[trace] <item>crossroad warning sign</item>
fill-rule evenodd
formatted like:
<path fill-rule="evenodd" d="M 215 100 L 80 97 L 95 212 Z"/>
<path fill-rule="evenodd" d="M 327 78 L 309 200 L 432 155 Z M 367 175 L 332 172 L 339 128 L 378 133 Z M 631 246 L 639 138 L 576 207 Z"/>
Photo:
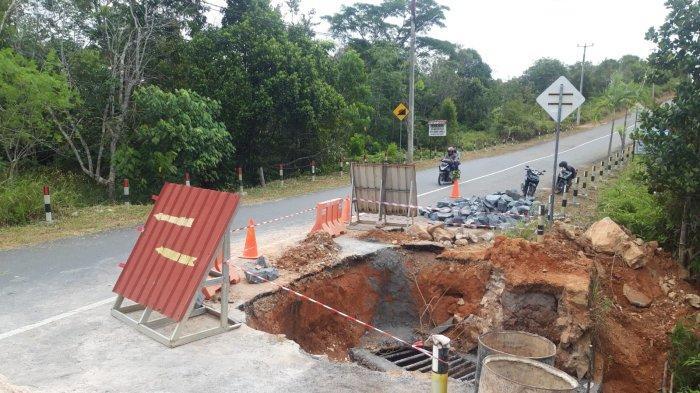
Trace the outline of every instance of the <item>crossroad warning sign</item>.
<path fill-rule="evenodd" d="M 580 93 L 566 77 L 561 76 L 538 96 L 536 101 L 549 115 L 555 122 L 562 121 L 579 107 L 585 100 L 584 96 Z M 561 94 L 561 113 L 559 112 L 560 102 L 560 92 Z"/>
<path fill-rule="evenodd" d="M 403 103 L 399 103 L 395 109 L 393 110 L 393 114 L 402 122 L 409 113 L 409 110 L 407 106 Z"/>

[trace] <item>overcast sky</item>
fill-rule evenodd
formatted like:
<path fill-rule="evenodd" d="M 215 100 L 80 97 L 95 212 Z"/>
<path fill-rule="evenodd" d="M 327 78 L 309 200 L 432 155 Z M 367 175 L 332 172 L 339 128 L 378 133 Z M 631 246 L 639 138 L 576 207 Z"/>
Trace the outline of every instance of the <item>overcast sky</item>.
<path fill-rule="evenodd" d="M 537 59 L 543 57 L 556 58 L 569 65 L 581 59 L 582 49 L 576 46 L 585 42 L 595 44 L 587 51 L 587 59 L 597 63 L 607 58 L 618 58 L 627 53 L 646 57 L 654 46 L 643 39 L 644 35 L 650 26 L 658 26 L 663 22 L 667 12 L 661 0 L 437 0 L 451 9 L 446 12 L 446 27 L 430 31 L 431 36 L 460 44 L 464 47 L 476 49 L 491 67 L 495 78 L 507 79 L 518 76 Z M 318 33 L 327 33 L 328 25 L 320 20 L 320 16 L 332 14 L 340 10 L 341 5 L 353 5 L 356 1 L 301 0 L 302 12 L 316 9 L 316 19 L 321 22 L 317 27 Z M 221 18 L 213 9 L 208 16 L 211 23 L 218 24 Z M 225 5 L 225 0 L 207 0 L 215 4 Z M 369 3 L 379 4 L 380 0 L 364 0 Z M 283 3 L 283 0 L 272 0 L 273 4 Z"/>

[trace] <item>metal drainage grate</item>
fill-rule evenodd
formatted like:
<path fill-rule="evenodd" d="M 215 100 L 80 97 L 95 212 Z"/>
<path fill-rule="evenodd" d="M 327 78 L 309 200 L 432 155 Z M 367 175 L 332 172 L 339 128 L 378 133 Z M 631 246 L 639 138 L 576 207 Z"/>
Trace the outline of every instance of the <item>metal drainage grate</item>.
<path fill-rule="evenodd" d="M 411 347 L 402 347 L 400 348 L 386 349 L 376 352 L 375 355 L 383 358 L 408 371 L 418 371 L 422 373 L 426 373 L 431 371 L 432 361 L 431 357 Z M 476 363 L 476 357 L 472 355 L 461 355 L 451 352 L 448 359 L 449 365 L 448 377 L 463 381 L 471 381 L 475 379 Z M 426 350 L 433 351 L 431 347 L 425 347 Z"/>

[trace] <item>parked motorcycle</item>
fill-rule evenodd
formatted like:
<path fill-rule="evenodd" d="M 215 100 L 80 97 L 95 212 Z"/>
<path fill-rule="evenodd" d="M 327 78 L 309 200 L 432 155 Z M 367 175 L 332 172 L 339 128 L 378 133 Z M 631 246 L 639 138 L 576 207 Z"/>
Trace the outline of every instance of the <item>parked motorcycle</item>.
<path fill-rule="evenodd" d="M 558 175 L 555 187 L 555 191 L 557 194 L 561 194 L 566 186 L 567 190 L 571 187 L 574 176 L 574 173 L 563 168 Z"/>
<path fill-rule="evenodd" d="M 526 173 L 525 180 L 521 186 L 523 195 L 527 197 L 533 197 L 535 193 L 537 187 L 540 180 L 540 176 L 544 174 L 547 171 L 541 171 L 525 166 Z"/>
<path fill-rule="evenodd" d="M 460 178 L 459 165 L 459 161 L 452 165 L 449 161 L 443 159 L 439 164 L 439 168 L 438 185 L 442 186 L 444 184 L 452 184 L 454 180 Z"/>

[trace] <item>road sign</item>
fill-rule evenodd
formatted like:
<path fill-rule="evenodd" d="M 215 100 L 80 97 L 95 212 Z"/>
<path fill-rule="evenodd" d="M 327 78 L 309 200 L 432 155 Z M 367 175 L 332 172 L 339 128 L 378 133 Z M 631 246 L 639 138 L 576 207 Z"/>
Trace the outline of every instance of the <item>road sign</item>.
<path fill-rule="evenodd" d="M 561 76 L 538 96 L 536 100 L 539 105 L 545 110 L 554 121 L 562 121 L 582 105 L 585 100 L 584 96 L 580 93 L 566 77 Z M 558 119 L 559 111 L 559 96 L 561 87 L 563 87 L 561 105 L 561 117 Z"/>
<path fill-rule="evenodd" d="M 393 110 L 393 114 L 402 122 L 409 113 L 409 110 L 407 106 L 403 103 L 399 103 L 395 109 Z"/>
<path fill-rule="evenodd" d="M 440 136 L 446 136 L 446 127 L 447 121 L 445 120 L 433 120 L 428 122 L 429 128 L 429 136 L 433 137 Z"/>

